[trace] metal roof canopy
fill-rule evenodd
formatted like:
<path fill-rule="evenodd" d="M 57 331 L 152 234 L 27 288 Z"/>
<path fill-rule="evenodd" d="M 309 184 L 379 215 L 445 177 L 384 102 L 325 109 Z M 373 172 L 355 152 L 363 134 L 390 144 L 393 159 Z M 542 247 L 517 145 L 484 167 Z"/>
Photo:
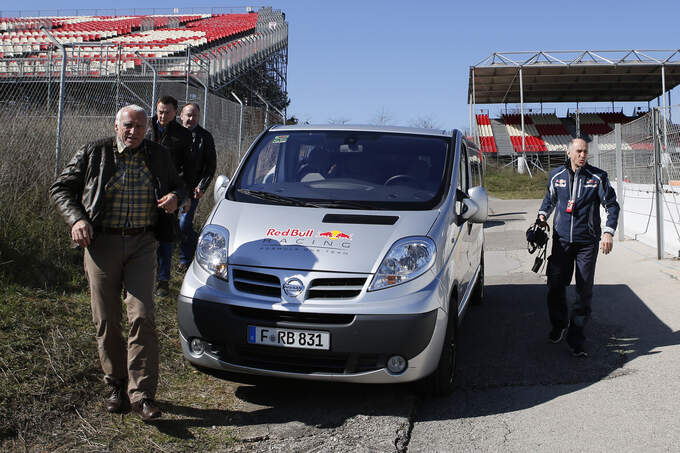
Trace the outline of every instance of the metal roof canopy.
<path fill-rule="evenodd" d="M 470 67 L 469 102 L 475 104 L 543 102 L 649 101 L 680 84 L 680 50 L 580 50 L 576 51 L 542 51 L 496 52 L 478 64 Z"/>

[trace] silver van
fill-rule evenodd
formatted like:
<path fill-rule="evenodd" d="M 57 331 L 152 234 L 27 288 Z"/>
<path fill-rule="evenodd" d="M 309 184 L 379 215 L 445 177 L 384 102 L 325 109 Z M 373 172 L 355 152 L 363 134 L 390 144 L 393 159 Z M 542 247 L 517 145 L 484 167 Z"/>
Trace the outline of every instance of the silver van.
<path fill-rule="evenodd" d="M 442 395 L 453 390 L 457 329 L 469 304 L 483 299 L 484 245 L 483 223 L 487 216 L 487 195 L 482 183 L 480 152 L 458 132 L 379 126 L 274 126 L 258 137 L 240 163 L 232 181 L 221 175 L 215 183 L 215 205 L 200 235 L 195 258 L 185 276 L 178 300 L 180 339 L 185 358 L 198 367 L 242 373 L 306 379 L 367 383 L 394 383 L 420 380 L 432 392 Z"/>

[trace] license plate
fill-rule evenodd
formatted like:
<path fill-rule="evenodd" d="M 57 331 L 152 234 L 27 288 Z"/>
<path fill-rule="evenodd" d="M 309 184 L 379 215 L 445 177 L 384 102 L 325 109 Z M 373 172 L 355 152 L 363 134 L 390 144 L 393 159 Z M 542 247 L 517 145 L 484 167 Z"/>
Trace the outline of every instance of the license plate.
<path fill-rule="evenodd" d="M 248 343 L 282 347 L 312 349 L 328 350 L 330 347 L 330 332 L 287 329 L 283 328 L 252 326 L 248 326 Z"/>

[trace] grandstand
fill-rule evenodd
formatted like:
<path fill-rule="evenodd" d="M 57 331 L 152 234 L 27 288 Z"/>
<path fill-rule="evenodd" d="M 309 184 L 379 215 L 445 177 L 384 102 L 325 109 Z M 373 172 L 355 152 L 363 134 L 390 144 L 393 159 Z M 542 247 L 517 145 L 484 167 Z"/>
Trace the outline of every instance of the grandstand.
<path fill-rule="evenodd" d="M 145 73 L 150 63 L 160 77 L 202 77 L 203 83 L 215 91 L 267 62 L 282 91 L 286 91 L 287 44 L 287 24 L 282 13 L 263 6 L 258 12 L 222 14 L 189 14 L 94 16 L 0 17 L 0 78 L 17 82 L 34 78 L 59 77 L 63 67 L 66 77 L 97 78 L 118 77 L 123 73 L 130 75 Z M 60 45 L 64 47 L 65 59 L 60 53 Z"/>

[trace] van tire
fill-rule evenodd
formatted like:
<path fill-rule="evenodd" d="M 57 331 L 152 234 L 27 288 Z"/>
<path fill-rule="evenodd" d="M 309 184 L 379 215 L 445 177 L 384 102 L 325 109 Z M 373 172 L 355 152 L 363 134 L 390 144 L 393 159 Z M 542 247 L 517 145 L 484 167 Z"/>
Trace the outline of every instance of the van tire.
<path fill-rule="evenodd" d="M 449 311 L 447 327 L 438 365 L 435 371 L 430 375 L 417 382 L 417 390 L 420 395 L 424 397 L 437 396 L 446 396 L 451 394 L 454 389 L 457 348 L 457 322 L 453 305 Z"/>
<path fill-rule="evenodd" d="M 478 277 L 475 286 L 471 295 L 471 305 L 479 305 L 483 303 L 484 293 L 484 253 L 482 249 L 480 261 L 480 268 Z"/>

